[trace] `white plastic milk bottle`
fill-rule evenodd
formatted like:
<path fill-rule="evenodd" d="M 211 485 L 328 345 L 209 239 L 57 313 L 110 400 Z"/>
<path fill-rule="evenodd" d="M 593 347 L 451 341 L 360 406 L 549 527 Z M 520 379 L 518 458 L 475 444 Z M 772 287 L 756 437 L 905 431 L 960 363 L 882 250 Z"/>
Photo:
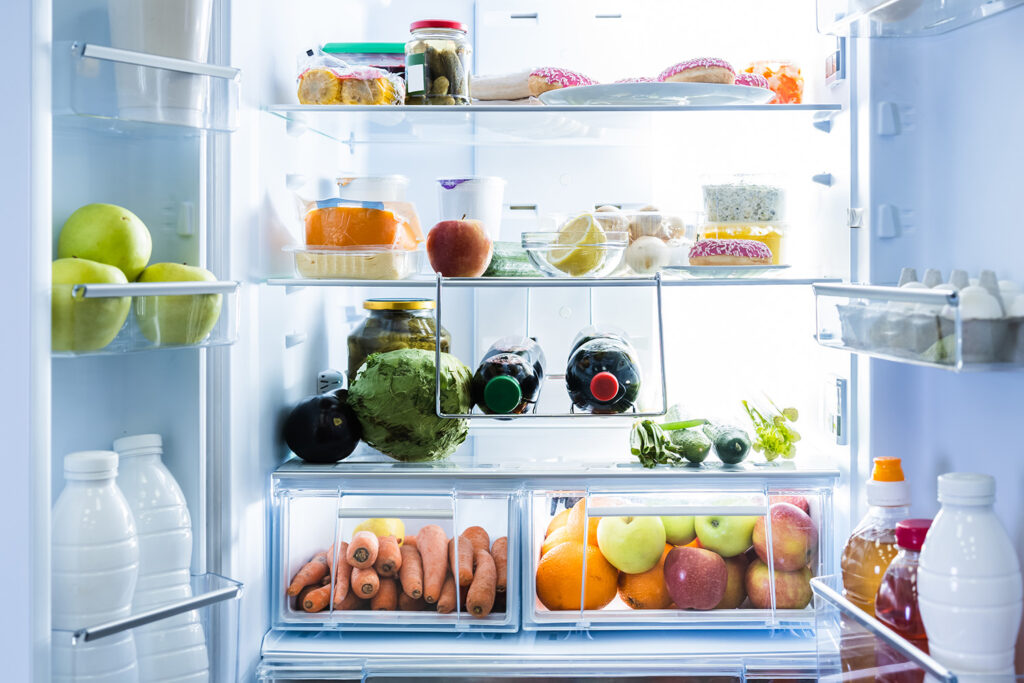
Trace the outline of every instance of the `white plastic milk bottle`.
<path fill-rule="evenodd" d="M 52 680 L 62 683 L 87 681 L 91 683 L 134 683 L 139 681 L 133 632 L 126 631 L 72 646 L 69 632 L 130 616 L 139 563 L 139 545 L 132 513 L 116 483 L 119 456 L 113 451 L 85 451 L 68 454 L 64 461 L 65 487 L 55 503 L 52 515 L 52 615 L 53 639 Z"/>
<path fill-rule="evenodd" d="M 971 473 L 948 473 L 938 477 L 938 499 L 942 506 L 928 533 L 921 552 L 918 576 L 919 605 L 932 657 L 957 674 L 960 680 L 973 680 L 971 674 L 984 675 L 986 680 L 1012 680 L 1015 644 L 1021 617 L 1024 592 L 1018 558 L 1009 537 L 994 512 L 995 482 L 991 476 Z"/>
<path fill-rule="evenodd" d="M 184 496 L 177 482 L 162 462 L 162 440 L 160 434 L 143 434 L 116 439 L 113 446 L 120 456 L 120 468 L 117 480 L 134 515 L 139 535 L 139 577 L 132 604 L 133 613 L 147 611 L 191 596 L 190 571 L 192 547 L 191 520 Z M 192 611 L 137 628 L 135 632 L 140 682 L 173 681 L 177 683 L 203 683 L 209 680 L 209 665 L 204 632 L 197 612 Z"/>

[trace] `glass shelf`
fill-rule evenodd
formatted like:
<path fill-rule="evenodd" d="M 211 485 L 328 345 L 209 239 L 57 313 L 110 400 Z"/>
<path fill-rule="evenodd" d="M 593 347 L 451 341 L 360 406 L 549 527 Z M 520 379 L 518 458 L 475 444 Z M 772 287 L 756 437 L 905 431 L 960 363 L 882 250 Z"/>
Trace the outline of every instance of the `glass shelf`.
<path fill-rule="evenodd" d="M 158 350 L 221 346 L 233 343 L 236 337 L 238 308 L 236 304 L 236 294 L 239 283 L 234 281 L 212 282 L 178 282 L 65 285 L 52 296 L 70 296 L 74 301 L 64 306 L 58 305 L 54 313 L 54 344 L 59 343 L 62 349 L 52 351 L 52 357 L 73 357 L 97 355 L 109 355 Z M 110 342 L 101 346 L 103 339 L 110 339 L 109 333 L 97 328 L 103 324 L 116 325 L 122 320 L 120 329 Z"/>
<path fill-rule="evenodd" d="M 820 32 L 843 36 L 872 37 L 909 37 L 944 33 L 992 16 L 1024 4 L 1024 0 L 963 0 L 949 1 L 929 0 L 817 0 L 817 23 Z"/>
<path fill-rule="evenodd" d="M 475 105 L 456 107 L 400 106 L 301 105 L 279 104 L 267 106 L 268 113 L 286 120 L 289 134 L 298 135 L 310 130 L 329 138 L 349 145 L 392 143 L 500 145 L 520 145 L 526 143 L 572 145 L 636 145 L 638 132 L 651 130 L 651 117 L 678 116 L 693 114 L 720 116 L 754 116 L 794 114 L 814 116 L 842 110 L 838 104 L 682 106 L 573 106 Z"/>
<path fill-rule="evenodd" d="M 563 278 L 534 277 L 530 278 L 502 278 L 483 277 L 479 278 L 443 278 L 443 288 L 491 288 L 514 287 L 549 288 L 574 287 L 585 288 L 620 287 L 651 287 L 654 281 L 652 277 Z M 405 280 L 314 279 L 310 278 L 269 278 L 264 282 L 270 286 L 301 287 L 342 287 L 435 288 L 438 278 L 430 276 L 415 276 Z M 738 286 L 754 286 L 809 285 L 817 283 L 840 283 L 841 277 L 810 277 L 708 278 L 684 278 L 662 277 L 662 287 Z"/>
<path fill-rule="evenodd" d="M 962 319 L 958 292 L 862 285 L 815 284 L 817 322 L 816 338 L 821 345 L 893 361 L 963 372 L 1014 369 L 1024 369 L 1024 318 Z"/>
<path fill-rule="evenodd" d="M 54 111 L 56 115 L 73 115 L 100 120 L 108 125 L 127 124 L 159 124 L 190 134 L 200 130 L 230 132 L 237 128 L 238 94 L 240 75 L 239 69 L 80 42 L 61 43 L 55 51 Z"/>

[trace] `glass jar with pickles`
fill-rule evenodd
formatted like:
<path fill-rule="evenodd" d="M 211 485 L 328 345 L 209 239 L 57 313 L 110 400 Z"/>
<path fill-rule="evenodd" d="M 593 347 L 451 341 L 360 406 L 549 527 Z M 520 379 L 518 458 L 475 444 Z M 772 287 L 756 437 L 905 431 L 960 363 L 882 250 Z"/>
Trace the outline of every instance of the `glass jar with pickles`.
<path fill-rule="evenodd" d="M 407 348 L 436 350 L 436 338 L 435 301 L 428 299 L 368 299 L 362 306 L 371 313 L 348 337 L 349 360 L 348 365 L 348 378 L 350 383 L 368 355 Z M 441 352 L 449 352 L 451 340 L 449 332 L 441 327 Z"/>
<path fill-rule="evenodd" d="M 467 27 L 460 22 L 439 20 L 424 20 L 411 23 L 411 34 L 405 49 L 407 93 L 405 103 L 409 105 L 467 105 L 471 103 L 470 88 L 470 60 L 472 49 L 467 36 Z"/>

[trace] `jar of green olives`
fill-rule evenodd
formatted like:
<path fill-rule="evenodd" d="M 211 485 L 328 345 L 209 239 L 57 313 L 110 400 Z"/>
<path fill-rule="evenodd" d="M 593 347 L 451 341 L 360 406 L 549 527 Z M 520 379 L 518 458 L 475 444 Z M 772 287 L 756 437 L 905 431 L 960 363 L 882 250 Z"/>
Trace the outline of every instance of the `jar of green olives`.
<path fill-rule="evenodd" d="M 405 47 L 407 93 L 405 103 L 411 105 L 470 105 L 470 60 L 472 49 L 467 37 L 467 27 L 460 22 L 439 20 L 424 20 L 411 23 L 411 36 Z"/>
<path fill-rule="evenodd" d="M 415 348 L 433 351 L 436 347 L 435 301 L 428 299 L 368 299 L 362 306 L 371 313 L 348 337 L 348 378 L 350 383 L 368 355 L 407 348 Z M 441 352 L 449 352 L 451 340 L 449 332 L 441 327 Z"/>

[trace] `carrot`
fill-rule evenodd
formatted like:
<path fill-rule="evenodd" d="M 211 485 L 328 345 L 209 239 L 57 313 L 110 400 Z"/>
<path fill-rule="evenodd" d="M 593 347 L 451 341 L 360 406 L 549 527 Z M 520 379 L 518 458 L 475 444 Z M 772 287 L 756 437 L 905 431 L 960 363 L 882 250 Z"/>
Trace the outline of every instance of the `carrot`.
<path fill-rule="evenodd" d="M 436 607 L 438 613 L 446 614 L 454 611 L 456 607 L 456 585 L 455 580 L 451 573 L 448 573 L 442 588 Z"/>
<path fill-rule="evenodd" d="M 318 612 L 323 610 L 327 605 L 329 601 L 331 588 L 329 584 L 328 586 L 322 586 L 313 590 L 306 594 L 302 604 L 303 609 L 307 612 Z"/>
<path fill-rule="evenodd" d="M 349 594 L 352 569 L 346 560 L 348 544 L 343 541 L 339 547 L 334 568 L 335 579 L 334 600 L 334 605 L 335 609 L 342 609 L 340 606 Z"/>
<path fill-rule="evenodd" d="M 330 583 L 330 575 L 328 574 L 323 577 L 320 582 L 321 587 L 322 586 L 331 584 Z"/>
<path fill-rule="evenodd" d="M 423 592 L 425 600 L 429 604 L 436 603 L 441 593 L 448 565 L 447 554 L 447 537 L 441 527 L 431 524 L 423 527 L 418 534 L 417 545 L 422 559 L 423 571 Z"/>
<path fill-rule="evenodd" d="M 400 547 L 402 562 L 399 572 L 399 578 L 403 591 L 410 599 L 417 600 L 421 599 L 423 594 L 423 572 L 421 556 L 416 546 L 408 544 L 408 539 L 413 537 L 407 537 L 406 542 Z"/>
<path fill-rule="evenodd" d="M 380 610 L 387 611 L 393 611 L 397 609 L 397 598 L 398 590 L 396 580 L 392 578 L 383 578 L 379 580 L 379 589 L 370 602 L 370 609 L 376 611 Z"/>
<path fill-rule="evenodd" d="M 481 527 L 477 526 L 473 526 L 466 529 L 462 532 L 462 536 L 469 538 L 472 543 L 474 554 L 479 550 L 489 551 L 491 545 L 488 533 Z"/>
<path fill-rule="evenodd" d="M 354 535 L 352 541 L 349 545 L 346 555 L 346 559 L 351 566 L 358 568 L 371 568 L 376 560 L 379 548 L 379 542 L 375 534 L 369 531 L 360 531 Z"/>
<path fill-rule="evenodd" d="M 360 598 L 369 599 L 376 595 L 380 586 L 379 578 L 376 572 L 371 568 L 364 568 L 354 567 L 352 570 L 351 582 L 350 587 L 352 592 L 356 593 Z"/>
<path fill-rule="evenodd" d="M 425 603 L 422 598 L 416 599 L 411 598 L 403 591 L 399 591 L 397 604 L 399 611 L 421 611 L 425 609 Z"/>
<path fill-rule="evenodd" d="M 365 609 L 368 603 L 367 601 L 358 597 L 354 591 L 349 591 L 347 596 L 342 600 L 340 604 L 336 603 L 335 606 L 335 610 L 344 611 L 355 611 Z"/>
<path fill-rule="evenodd" d="M 466 601 L 470 613 L 476 617 L 486 617 L 490 612 L 495 602 L 497 573 L 495 563 L 488 551 L 478 550 L 475 555 L 476 571 Z"/>
<path fill-rule="evenodd" d="M 322 552 L 317 554 L 297 572 L 286 591 L 288 596 L 297 596 L 304 587 L 312 585 L 318 585 L 323 577 L 329 572 L 326 553 Z"/>
<path fill-rule="evenodd" d="M 399 545 L 409 546 L 415 548 L 417 547 L 417 537 L 414 535 L 406 535 L 403 540 L 403 542 Z"/>
<path fill-rule="evenodd" d="M 296 598 L 295 607 L 296 610 L 301 609 L 303 605 L 305 597 L 308 593 L 312 591 L 317 589 L 317 586 L 305 586 L 300 592 Z"/>
<path fill-rule="evenodd" d="M 459 587 L 459 595 L 460 608 L 462 612 L 468 612 L 467 599 L 470 587 L 469 586 Z"/>
<path fill-rule="evenodd" d="M 394 536 L 387 536 L 379 540 L 379 548 L 376 560 L 374 566 L 380 577 L 393 577 L 397 576 L 402 563 L 402 557 L 397 540 Z"/>
<path fill-rule="evenodd" d="M 505 591 L 507 586 L 507 547 L 508 539 L 504 536 L 495 540 L 491 548 L 491 554 L 496 566 L 497 575 L 496 588 L 497 592 L 501 593 Z"/>
<path fill-rule="evenodd" d="M 458 540 L 458 562 L 456 559 L 456 538 L 450 539 L 448 543 L 448 551 L 449 565 L 453 571 L 458 567 L 458 582 L 460 586 L 468 586 L 472 582 L 473 572 L 473 549 L 471 541 L 463 535 Z"/>

